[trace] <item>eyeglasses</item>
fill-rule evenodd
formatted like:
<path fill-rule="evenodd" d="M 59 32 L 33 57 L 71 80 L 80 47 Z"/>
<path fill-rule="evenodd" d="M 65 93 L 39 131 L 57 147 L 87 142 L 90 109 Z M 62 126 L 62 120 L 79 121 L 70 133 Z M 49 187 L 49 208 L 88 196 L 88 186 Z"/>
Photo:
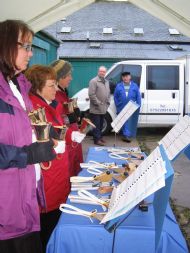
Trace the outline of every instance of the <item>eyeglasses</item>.
<path fill-rule="evenodd" d="M 45 87 L 52 88 L 56 88 L 57 86 L 57 84 L 51 84 L 53 85 L 48 85 Z"/>
<path fill-rule="evenodd" d="M 24 44 L 20 42 L 17 42 L 17 44 L 21 46 L 21 48 L 25 49 L 27 52 L 32 51 L 32 45 L 30 44 Z"/>

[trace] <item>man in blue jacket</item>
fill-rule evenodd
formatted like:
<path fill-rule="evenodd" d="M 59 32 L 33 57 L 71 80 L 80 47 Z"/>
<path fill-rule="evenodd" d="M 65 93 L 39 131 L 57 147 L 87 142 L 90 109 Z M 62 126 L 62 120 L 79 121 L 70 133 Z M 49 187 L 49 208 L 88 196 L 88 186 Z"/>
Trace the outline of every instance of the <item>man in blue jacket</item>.
<path fill-rule="evenodd" d="M 130 72 L 124 72 L 121 74 L 122 80 L 122 82 L 118 83 L 115 89 L 114 94 L 114 100 L 116 107 L 117 113 L 118 115 L 130 100 L 131 100 L 135 102 L 140 106 L 141 106 L 141 95 L 139 89 L 139 87 L 135 82 L 131 81 L 131 77 Z M 122 140 L 126 142 L 131 142 L 130 138 L 136 136 L 137 125 L 138 123 L 138 118 L 140 109 L 139 109 L 128 119 L 130 120 L 126 121 L 122 128 L 122 132 L 123 136 Z"/>

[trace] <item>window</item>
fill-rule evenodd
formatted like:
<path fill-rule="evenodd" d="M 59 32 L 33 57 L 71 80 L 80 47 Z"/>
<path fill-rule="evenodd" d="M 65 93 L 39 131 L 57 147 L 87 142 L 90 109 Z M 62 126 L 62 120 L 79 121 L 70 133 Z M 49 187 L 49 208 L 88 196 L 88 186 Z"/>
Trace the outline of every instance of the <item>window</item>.
<path fill-rule="evenodd" d="M 142 66 L 140 65 L 126 65 L 128 64 L 124 65 L 123 71 L 121 72 L 130 72 L 132 81 L 133 81 L 139 85 L 140 85 L 141 75 L 142 70 Z"/>
<path fill-rule="evenodd" d="M 120 64 L 116 66 L 106 77 L 107 80 L 114 84 L 118 84 L 116 83 L 120 82 L 121 78 L 121 75 L 123 66 L 124 65 Z"/>
<path fill-rule="evenodd" d="M 177 29 L 171 28 L 169 30 L 170 35 L 180 35 L 179 31 Z"/>
<path fill-rule="evenodd" d="M 179 66 L 147 66 L 147 88 L 150 90 L 178 90 L 179 88 Z"/>
<path fill-rule="evenodd" d="M 90 43 L 89 47 L 92 48 L 100 48 L 101 46 L 101 44 L 99 43 L 94 42 Z"/>
<path fill-rule="evenodd" d="M 104 27 L 103 30 L 103 34 L 113 34 L 113 30 L 112 27 Z"/>
<path fill-rule="evenodd" d="M 137 35 L 144 35 L 144 31 L 143 28 L 134 28 L 134 34 Z"/>
<path fill-rule="evenodd" d="M 106 76 L 106 79 L 110 82 L 110 86 L 111 92 L 112 94 L 114 91 L 114 89 L 117 83 L 119 83 L 121 80 L 121 74 L 124 72 L 130 72 L 131 74 L 132 80 L 139 85 L 140 85 L 141 74 L 142 70 L 142 66 L 140 65 L 135 65 L 119 64 Z"/>
<path fill-rule="evenodd" d="M 109 82 L 110 86 L 110 90 L 111 94 L 113 94 L 117 83 L 119 83 L 121 79 L 121 75 L 123 66 L 124 65 L 120 64 L 116 66 L 106 77 L 106 78 Z"/>
<path fill-rule="evenodd" d="M 62 27 L 61 29 L 61 33 L 70 33 L 71 31 L 71 27 Z"/>

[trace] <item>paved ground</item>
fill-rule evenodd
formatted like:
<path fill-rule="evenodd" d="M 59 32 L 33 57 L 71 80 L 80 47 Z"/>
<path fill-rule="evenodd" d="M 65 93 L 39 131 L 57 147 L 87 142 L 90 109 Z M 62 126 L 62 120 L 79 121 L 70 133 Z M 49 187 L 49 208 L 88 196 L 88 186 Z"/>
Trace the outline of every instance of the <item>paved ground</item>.
<path fill-rule="evenodd" d="M 173 164 L 174 169 L 175 173 L 174 179 L 172 187 L 171 197 L 175 200 L 176 204 L 180 205 L 181 206 L 190 208 L 189 186 L 190 180 L 190 162 L 186 157 L 186 156 L 182 154 L 178 158 Z M 159 129 L 155 131 L 146 129 L 140 129 L 138 133 L 138 134 L 137 138 L 140 144 L 146 151 L 150 152 L 157 146 L 157 142 L 170 130 L 168 129 Z"/>
<path fill-rule="evenodd" d="M 189 191 L 190 173 L 190 162 L 185 155 L 181 154 L 173 164 L 174 172 L 175 172 L 174 177 L 171 194 L 171 205 L 181 229 L 185 237 L 190 251 L 190 199 L 189 195 L 190 189 Z M 163 129 L 139 129 L 137 138 L 138 142 L 142 149 L 143 149 L 149 153 L 156 147 L 158 142 L 170 129 Z"/>
<path fill-rule="evenodd" d="M 190 248 L 190 199 L 189 195 L 190 189 L 189 191 L 190 179 L 190 161 L 182 154 L 173 164 L 175 174 L 172 188 L 171 197 L 171 203 L 174 212 L 181 227 L 181 229 L 185 236 Z M 142 150 L 148 154 L 158 145 L 158 141 L 162 139 L 162 138 L 170 129 L 162 128 L 164 129 L 139 129 L 138 131 L 137 140 L 133 140 L 130 144 L 123 142 L 119 136 L 115 136 L 113 133 L 103 138 L 106 140 L 106 146 L 115 146 L 119 147 L 126 146 L 132 147 L 133 146 L 140 146 Z M 94 146 L 91 136 L 87 136 L 83 144 L 83 149 L 84 157 L 85 159 L 89 146 Z"/>

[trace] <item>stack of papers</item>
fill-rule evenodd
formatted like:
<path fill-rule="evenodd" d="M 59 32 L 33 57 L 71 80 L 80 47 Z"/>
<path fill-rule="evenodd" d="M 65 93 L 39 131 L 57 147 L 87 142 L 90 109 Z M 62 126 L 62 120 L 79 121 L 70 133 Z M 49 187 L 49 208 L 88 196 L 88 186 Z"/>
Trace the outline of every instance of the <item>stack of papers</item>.
<path fill-rule="evenodd" d="M 169 159 L 170 160 L 171 160 L 175 159 L 180 152 L 190 144 L 190 117 L 186 115 L 182 118 L 180 120 L 165 136 L 160 142 L 160 144 L 162 144 Z"/>
<path fill-rule="evenodd" d="M 133 114 L 139 107 L 140 106 L 136 103 L 132 101 L 129 101 L 125 107 L 123 109 L 117 116 L 111 124 L 112 127 L 115 132 L 118 133 L 124 124 Z"/>
<path fill-rule="evenodd" d="M 166 170 L 165 163 L 162 158 L 159 147 L 157 147 L 141 164 L 131 175 L 118 186 L 113 190 L 109 206 L 108 212 L 100 223 L 104 223 L 108 221 L 116 218 L 126 213 L 145 198 L 161 188 L 165 186 L 165 176 Z"/>

